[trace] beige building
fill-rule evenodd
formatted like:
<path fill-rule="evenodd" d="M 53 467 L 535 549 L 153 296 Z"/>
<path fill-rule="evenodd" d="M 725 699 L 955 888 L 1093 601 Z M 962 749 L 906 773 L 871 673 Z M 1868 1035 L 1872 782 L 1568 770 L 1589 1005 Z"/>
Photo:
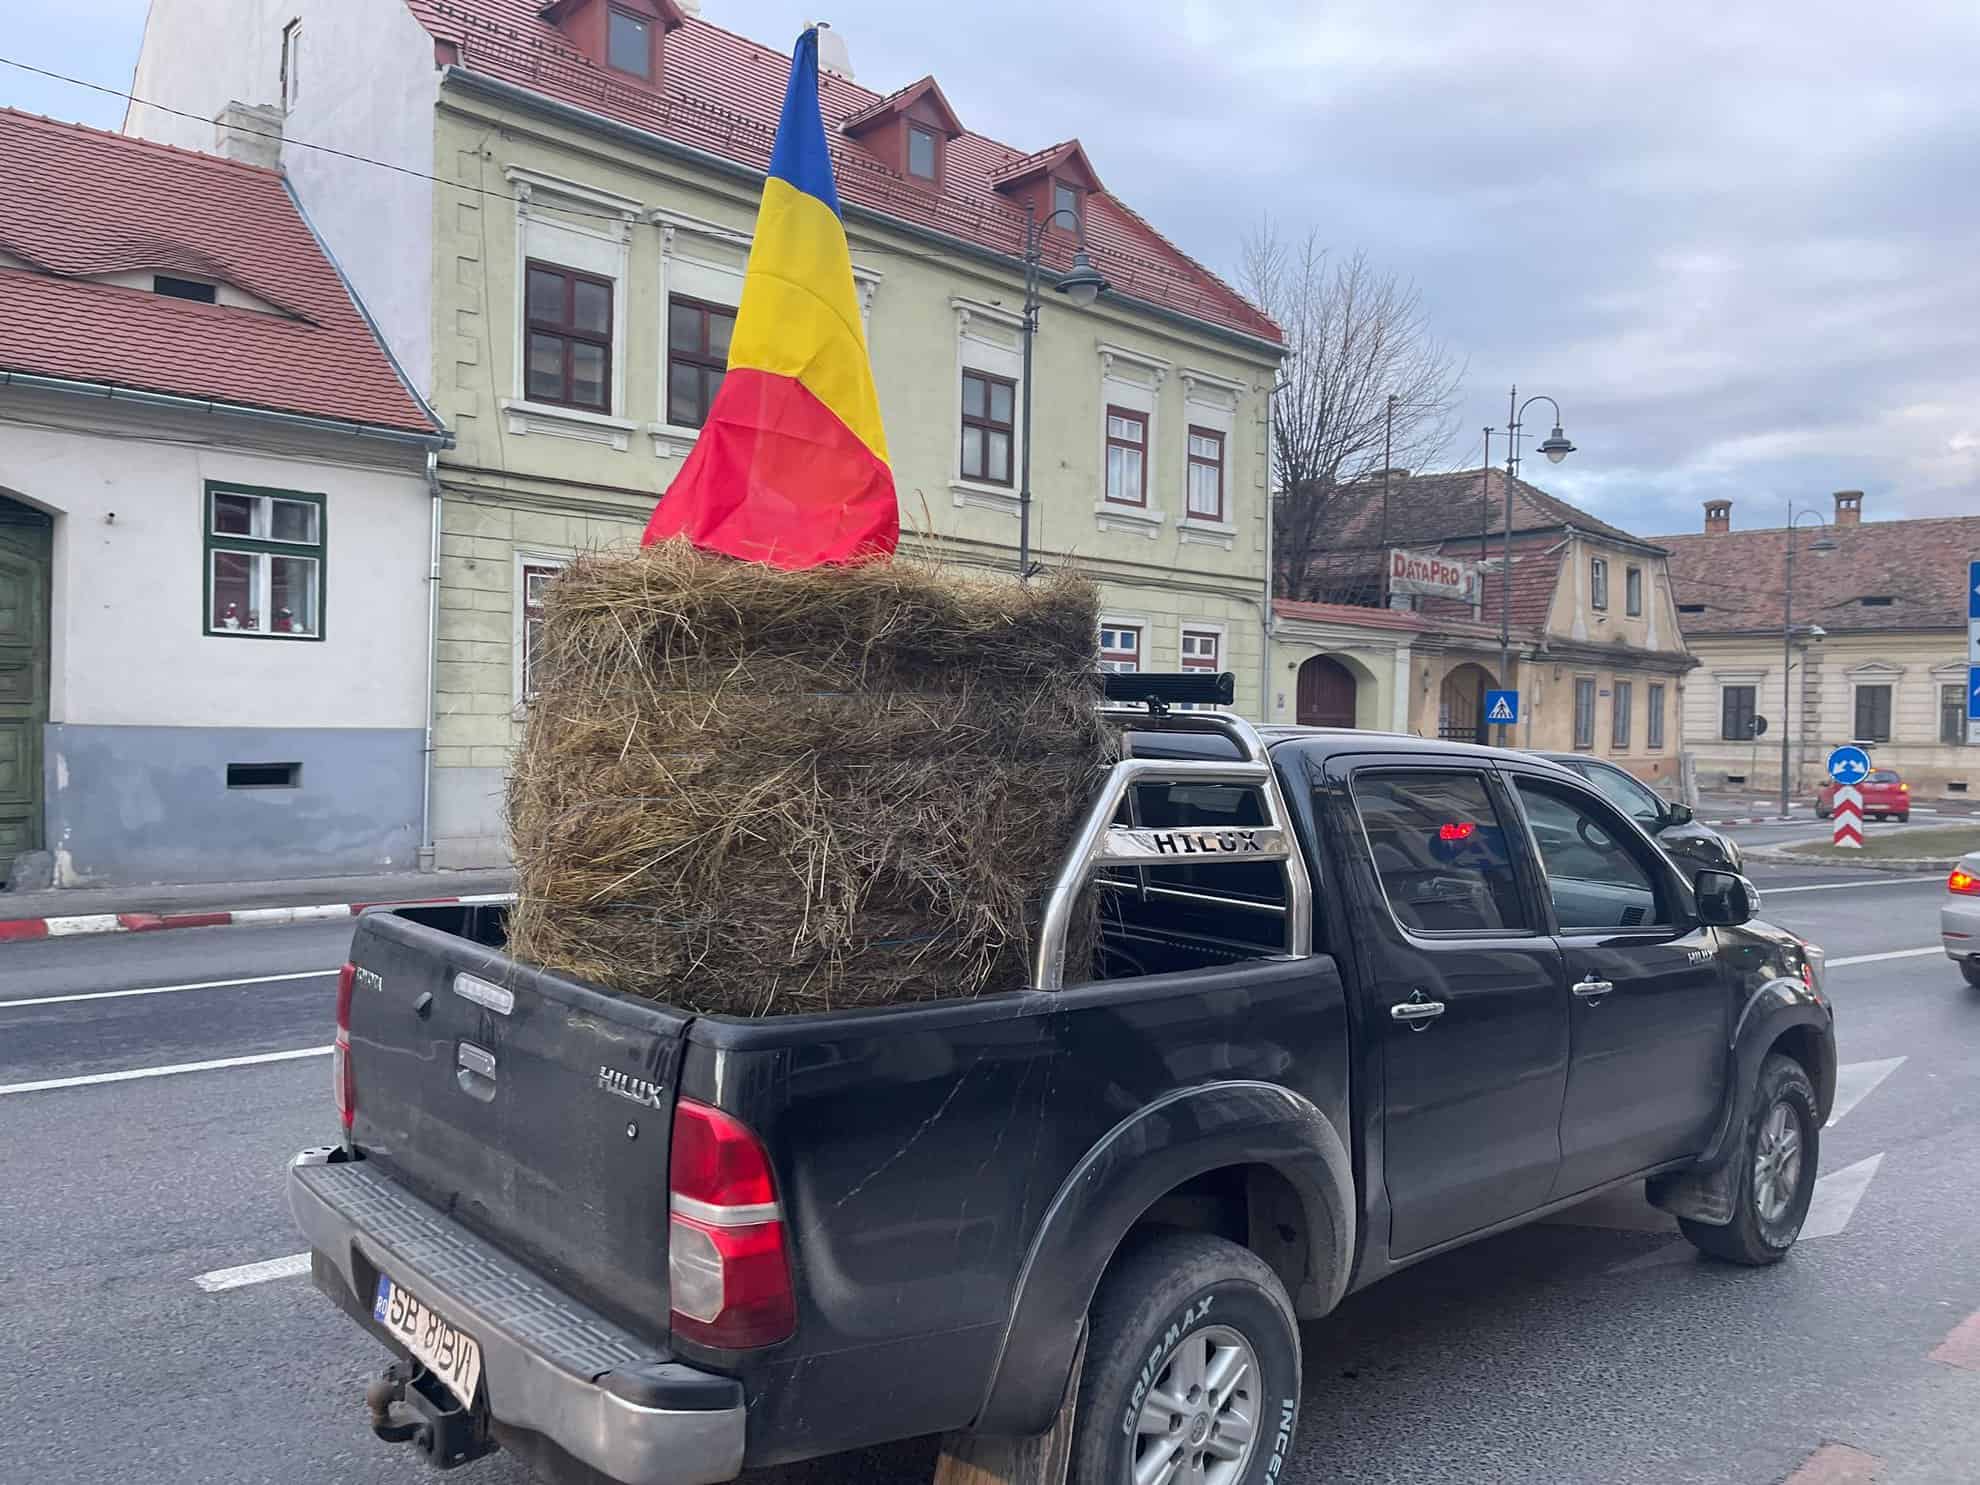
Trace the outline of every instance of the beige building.
<path fill-rule="evenodd" d="M 1980 516 L 1863 523 L 1863 491 L 1843 491 L 1833 496 L 1833 508 L 1796 521 L 1791 647 L 1785 642 L 1788 533 L 1783 527 L 1734 530 L 1731 500 L 1706 502 L 1704 532 L 1656 538 L 1668 548 L 1686 640 L 1701 664 L 1688 689 L 1682 729 L 1703 786 L 1741 787 L 1771 793 L 1779 788 L 1784 733 L 1791 795 L 1805 801 L 1822 784 L 1826 752 L 1842 743 L 1860 743 L 1878 766 L 1896 768 L 1920 797 L 1961 797 L 1980 787 L 1980 747 L 1970 746 L 1966 715 L 1967 653 L 1965 584 L 1968 562 L 1980 558 Z M 1837 549 L 1823 555 L 1813 549 L 1825 535 Z M 1753 718 L 1766 718 L 1766 733 L 1755 736 Z"/>
<path fill-rule="evenodd" d="M 441 460 L 434 860 L 457 866 L 501 860 L 504 769 L 529 706 L 529 641 L 543 585 L 574 552 L 631 543 L 693 444 L 722 369 L 789 56 L 706 23 L 672 0 L 570 0 L 526 8 L 491 0 L 154 0 L 134 92 L 202 118 L 234 99 L 276 105 L 264 115 L 288 140 L 271 148 L 399 356 L 456 436 Z M 1041 224 L 1045 293 L 1034 350 L 1032 553 L 1046 567 L 1076 562 L 1102 582 L 1102 660 L 1112 668 L 1233 670 L 1243 710 L 1262 711 L 1267 610 L 1266 407 L 1281 349 L 1279 329 L 1110 194 L 1076 140 L 1026 154 L 968 130 L 932 78 L 883 96 L 853 82 L 841 42 L 820 89 L 909 549 L 975 567 L 1015 571 L 1023 462 L 1022 258 L 1028 220 Z M 1051 290 L 1082 234 L 1112 289 L 1086 310 Z M 211 132 L 156 109 L 133 108 L 129 131 L 211 147 Z M 300 147 L 306 142 L 399 165 L 398 171 Z"/>
<path fill-rule="evenodd" d="M 1410 477 L 1391 470 L 1386 500 L 1378 477 L 1337 491 L 1336 535 L 1316 570 L 1317 601 L 1278 601 L 1273 642 L 1271 717 L 1313 725 L 1352 725 L 1606 757 L 1670 793 L 1678 786 L 1678 720 L 1690 659 L 1680 633 L 1664 551 L 1520 480 L 1513 483 L 1510 584 L 1503 565 L 1506 481 L 1499 470 Z M 1452 592 L 1407 594 L 1392 577 L 1397 553 L 1438 559 Z M 1485 692 L 1518 689 L 1519 721 L 1505 730 L 1488 724 Z M 1507 611 L 1508 664 L 1501 665 L 1499 615 Z"/>

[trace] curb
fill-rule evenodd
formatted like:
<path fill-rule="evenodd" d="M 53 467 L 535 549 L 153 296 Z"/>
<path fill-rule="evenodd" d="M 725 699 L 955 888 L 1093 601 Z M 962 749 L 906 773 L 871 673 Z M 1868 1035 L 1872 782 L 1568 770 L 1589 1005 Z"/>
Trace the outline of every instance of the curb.
<path fill-rule="evenodd" d="M 371 909 L 422 906 L 502 904 L 515 902 L 515 893 L 498 893 L 386 901 L 171 913 L 127 912 L 9 920 L 0 920 L 0 943 L 102 934 L 150 932 L 184 928 L 226 926 L 270 926 L 351 918 Z"/>
<path fill-rule="evenodd" d="M 1855 860 L 1829 859 L 1804 853 L 1795 853 L 1783 848 L 1749 849 L 1744 852 L 1745 859 L 1771 865 L 1832 868 L 1902 873 L 1921 872 L 1950 872 L 1963 858 L 1959 856 L 1923 858 L 1882 858 Z"/>

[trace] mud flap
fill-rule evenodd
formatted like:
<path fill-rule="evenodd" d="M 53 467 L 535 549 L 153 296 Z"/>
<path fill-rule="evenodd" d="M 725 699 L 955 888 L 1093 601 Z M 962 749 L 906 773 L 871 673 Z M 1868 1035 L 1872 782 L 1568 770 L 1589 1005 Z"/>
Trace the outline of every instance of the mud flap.
<path fill-rule="evenodd" d="M 1649 1178 L 1646 1182 L 1646 1197 L 1651 1204 L 1678 1217 L 1712 1226 L 1726 1226 L 1733 1218 L 1735 1162 L 1727 1161 L 1714 1169 L 1677 1171 Z"/>
<path fill-rule="evenodd" d="M 1086 1338 L 1082 1331 L 1062 1404 L 1050 1429 L 1041 1434 L 1019 1437 L 984 1435 L 958 1431 L 944 1437 L 932 1485 L 1065 1485 L 1071 1457 L 1075 1410 L 1086 1351 Z"/>

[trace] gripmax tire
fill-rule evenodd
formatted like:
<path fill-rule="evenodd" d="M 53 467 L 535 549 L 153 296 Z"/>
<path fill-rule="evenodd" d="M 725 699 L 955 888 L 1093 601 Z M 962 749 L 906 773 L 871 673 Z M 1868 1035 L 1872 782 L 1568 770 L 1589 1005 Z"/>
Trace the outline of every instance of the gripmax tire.
<path fill-rule="evenodd" d="M 1218 1485 L 1273 1485 L 1287 1476 L 1301 1393 L 1301 1345 L 1292 1306 L 1277 1276 L 1259 1256 L 1227 1240 L 1195 1232 L 1167 1231 L 1125 1246 L 1104 1277 L 1089 1314 L 1086 1360 L 1077 1395 L 1069 1476 L 1072 1485 L 1132 1485 L 1136 1459 L 1165 1446 L 1203 1455 Z M 1166 1398 L 1178 1403 L 1167 1432 L 1142 1433 L 1142 1425 Z M 1206 1361 L 1211 1385 L 1194 1398 L 1187 1393 L 1194 1360 Z M 1226 1458 L 1231 1445 L 1248 1420 L 1252 1439 L 1241 1459 Z M 1225 1391 L 1231 1372 L 1246 1363 L 1248 1374 Z"/>
<path fill-rule="evenodd" d="M 1733 1218 L 1726 1226 L 1715 1226 L 1680 1217 L 1682 1233 L 1700 1252 L 1724 1261 L 1754 1266 L 1776 1263 L 1792 1248 L 1806 1216 L 1816 1182 L 1819 1159 L 1820 1125 L 1814 1088 L 1802 1066 L 1785 1055 L 1769 1054 L 1760 1068 L 1753 1105 L 1735 1155 Z M 1759 1178 L 1763 1144 L 1785 1126 L 1791 1126 L 1799 1143 L 1791 1188 L 1780 1203 L 1763 1202 L 1766 1191 Z M 1787 1110 L 1784 1124 L 1775 1120 L 1778 1108 Z M 1778 1177 L 1772 1184 L 1776 1191 L 1783 1189 Z"/>

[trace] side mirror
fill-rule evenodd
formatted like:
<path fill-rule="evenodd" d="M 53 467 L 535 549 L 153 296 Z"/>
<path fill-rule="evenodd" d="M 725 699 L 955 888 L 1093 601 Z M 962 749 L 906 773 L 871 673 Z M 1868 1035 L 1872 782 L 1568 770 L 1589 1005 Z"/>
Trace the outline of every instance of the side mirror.
<path fill-rule="evenodd" d="M 1706 869 L 1698 872 L 1694 879 L 1694 888 L 1700 919 L 1708 926 L 1735 927 L 1750 921 L 1758 914 L 1760 902 L 1759 890 L 1743 876 L 1729 871 Z"/>
<path fill-rule="evenodd" d="M 1667 825 L 1681 825 L 1691 823 L 1695 818 L 1695 813 L 1689 805 L 1681 802 L 1671 802 L 1665 804 L 1665 821 Z"/>

